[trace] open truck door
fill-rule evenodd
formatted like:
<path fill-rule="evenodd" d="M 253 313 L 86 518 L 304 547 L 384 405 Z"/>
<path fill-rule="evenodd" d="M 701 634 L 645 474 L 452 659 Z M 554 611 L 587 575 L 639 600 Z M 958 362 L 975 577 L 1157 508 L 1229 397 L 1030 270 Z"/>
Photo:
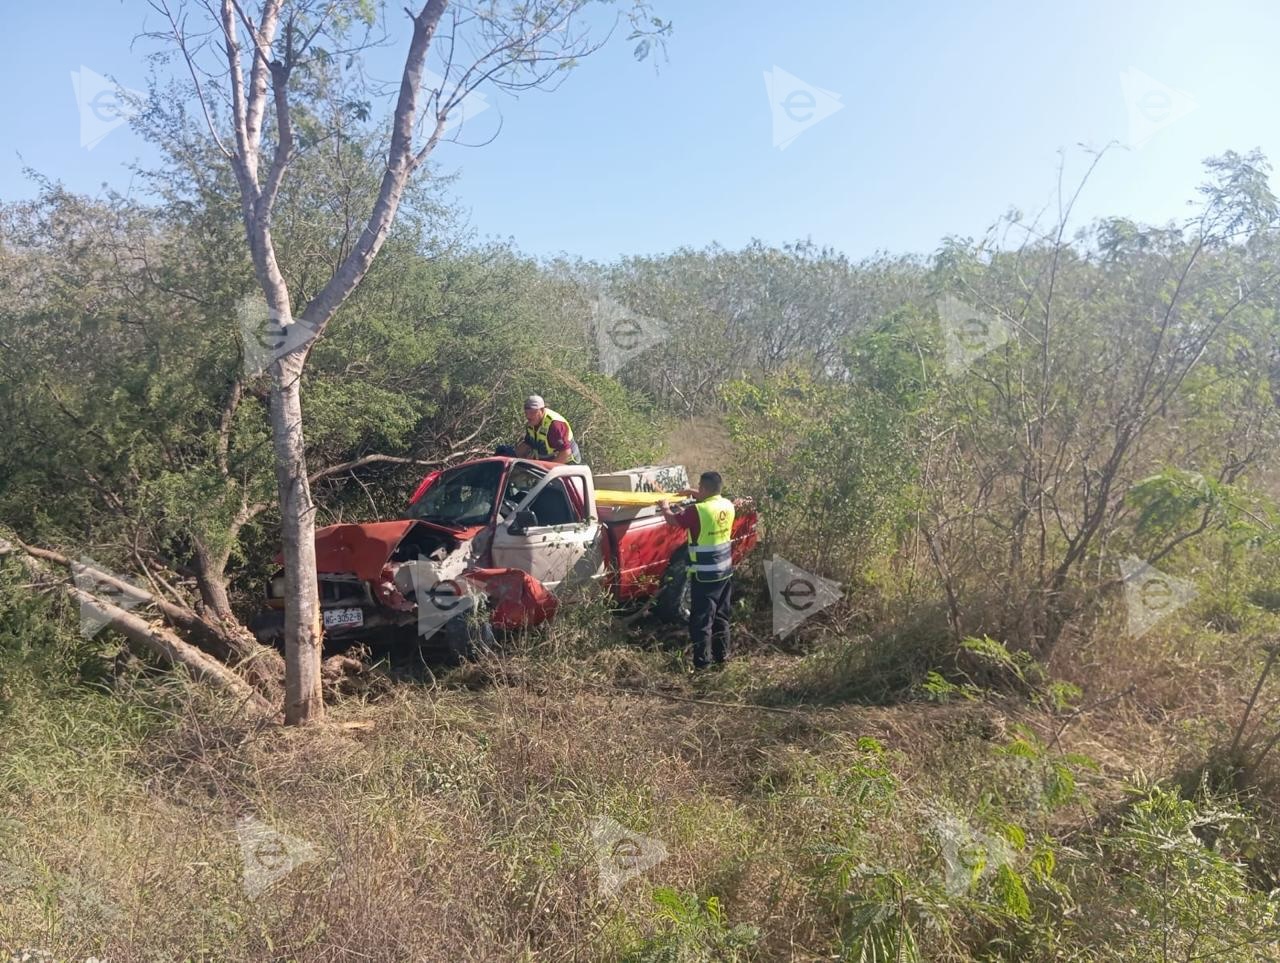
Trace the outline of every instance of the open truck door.
<path fill-rule="evenodd" d="M 493 567 L 518 569 L 527 572 L 551 591 L 561 594 L 570 587 L 597 581 L 603 574 L 602 530 L 596 511 L 591 471 L 584 465 L 562 465 L 549 469 L 516 501 L 503 499 L 504 512 L 497 522 L 490 549 Z"/>

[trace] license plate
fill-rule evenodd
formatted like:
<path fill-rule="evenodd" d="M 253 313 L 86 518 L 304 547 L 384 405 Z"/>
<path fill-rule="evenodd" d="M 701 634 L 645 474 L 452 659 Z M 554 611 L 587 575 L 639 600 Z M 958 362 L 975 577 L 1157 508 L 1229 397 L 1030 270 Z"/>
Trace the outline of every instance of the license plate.
<path fill-rule="evenodd" d="M 358 627 L 363 625 L 363 613 L 361 608 L 344 608 L 322 610 L 323 623 L 326 628 L 345 627 Z"/>

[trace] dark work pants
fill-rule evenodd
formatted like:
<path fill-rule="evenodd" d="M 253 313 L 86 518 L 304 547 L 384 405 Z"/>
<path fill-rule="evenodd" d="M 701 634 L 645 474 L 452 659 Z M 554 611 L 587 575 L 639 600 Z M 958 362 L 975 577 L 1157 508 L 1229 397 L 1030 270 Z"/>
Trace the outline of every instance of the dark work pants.
<path fill-rule="evenodd" d="M 690 587 L 691 591 L 689 629 L 693 650 L 693 660 L 695 668 L 704 668 L 711 662 L 722 663 L 728 658 L 730 645 L 730 617 L 732 593 L 732 577 L 716 582 L 701 582 L 691 576 Z"/>

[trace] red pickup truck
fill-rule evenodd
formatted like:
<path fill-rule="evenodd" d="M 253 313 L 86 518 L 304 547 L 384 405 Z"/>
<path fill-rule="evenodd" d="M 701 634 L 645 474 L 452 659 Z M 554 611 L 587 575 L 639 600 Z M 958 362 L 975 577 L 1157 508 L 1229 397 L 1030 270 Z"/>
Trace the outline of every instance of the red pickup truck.
<path fill-rule="evenodd" d="M 316 551 L 326 638 L 335 643 L 352 641 L 397 645 L 414 638 L 443 645 L 453 656 L 464 656 L 493 640 L 492 631 L 532 626 L 553 617 L 558 607 L 593 586 L 602 586 L 620 606 L 634 610 L 646 605 L 662 618 L 677 620 L 684 610 L 687 556 L 685 531 L 664 521 L 655 505 L 600 505 L 591 468 L 492 456 L 428 475 L 416 490 L 402 519 L 330 526 L 316 532 Z M 283 632 L 283 572 L 270 580 L 267 611 L 254 626 L 261 641 L 275 641 Z M 739 562 L 757 543 L 757 514 L 748 500 L 738 504 L 733 531 L 733 558 Z M 625 479 L 627 472 L 604 477 Z"/>

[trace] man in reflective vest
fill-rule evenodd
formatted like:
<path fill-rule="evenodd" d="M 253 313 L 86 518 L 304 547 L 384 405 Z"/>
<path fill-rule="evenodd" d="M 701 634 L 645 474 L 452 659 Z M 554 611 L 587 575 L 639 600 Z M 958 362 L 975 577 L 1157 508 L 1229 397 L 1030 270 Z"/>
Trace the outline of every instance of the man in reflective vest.
<path fill-rule="evenodd" d="M 732 537 L 735 512 L 733 503 L 722 496 L 723 479 L 719 473 L 710 470 L 700 476 L 698 490 L 684 493 L 695 495 L 696 502 L 682 511 L 673 510 L 666 500 L 659 502 L 659 507 L 668 523 L 680 526 L 687 531 L 689 560 L 688 575 L 691 590 L 689 627 L 695 671 L 724 663 L 729 656 L 733 566 L 732 555 Z"/>
<path fill-rule="evenodd" d="M 542 396 L 534 394 L 525 400 L 524 409 L 527 424 L 524 437 L 515 449 L 516 456 L 530 458 L 562 464 L 581 464 L 580 451 L 568 422 L 564 417 L 547 407 Z"/>

